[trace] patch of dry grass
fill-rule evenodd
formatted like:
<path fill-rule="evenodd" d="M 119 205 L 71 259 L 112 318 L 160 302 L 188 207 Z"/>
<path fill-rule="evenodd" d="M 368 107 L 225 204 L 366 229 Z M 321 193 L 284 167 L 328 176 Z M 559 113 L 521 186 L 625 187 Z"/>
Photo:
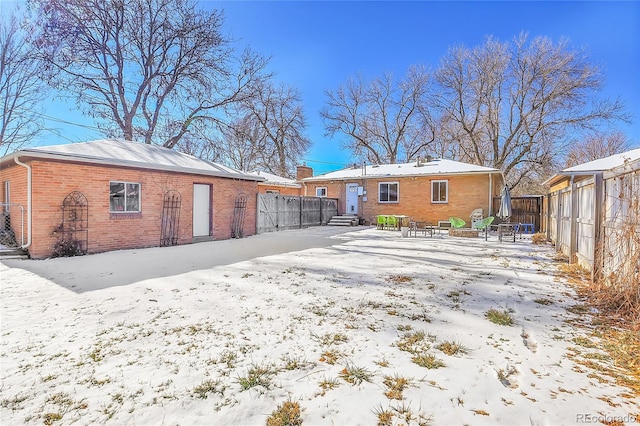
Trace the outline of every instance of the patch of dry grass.
<path fill-rule="evenodd" d="M 596 282 L 592 281 L 590 272 L 575 263 L 558 265 L 561 274 L 572 286 L 580 297 L 582 303 L 566 309 L 582 319 L 592 317 L 590 333 L 595 339 L 575 338 L 574 343 L 582 347 L 606 351 L 610 362 L 595 362 L 593 353 L 580 353 L 571 355 L 575 362 L 596 372 L 614 379 L 616 383 L 630 389 L 636 397 L 640 396 L 640 282 L 633 282 L 620 288 L 611 285 L 611 281 L 603 280 Z M 580 326 L 580 322 L 573 322 L 575 326 Z M 581 324 L 586 327 L 589 322 Z"/>
<path fill-rule="evenodd" d="M 497 325 L 510 326 L 514 324 L 513 318 L 508 310 L 501 311 L 494 309 L 490 309 L 485 315 L 487 319 Z"/>
<path fill-rule="evenodd" d="M 267 419 L 265 424 L 268 426 L 298 426 L 302 425 L 301 410 L 299 402 L 287 401 L 277 407 Z"/>
<path fill-rule="evenodd" d="M 541 245 L 541 244 L 545 244 L 547 241 L 547 237 L 545 233 L 540 232 L 532 235 L 531 240 L 532 244 Z"/>
<path fill-rule="evenodd" d="M 389 277 L 389 281 L 395 284 L 409 283 L 413 280 L 412 277 L 404 275 L 393 275 Z"/>
<path fill-rule="evenodd" d="M 452 340 L 450 341 L 445 341 L 437 345 L 436 348 L 441 351 L 447 355 L 453 356 L 458 355 L 468 354 L 469 350 L 466 346 L 458 342 Z"/>
<path fill-rule="evenodd" d="M 408 387 L 412 385 L 411 379 L 396 375 L 397 376 L 385 376 L 383 383 L 387 388 L 387 391 L 385 392 L 385 396 L 390 399 L 399 400 L 403 400 L 403 391 Z"/>

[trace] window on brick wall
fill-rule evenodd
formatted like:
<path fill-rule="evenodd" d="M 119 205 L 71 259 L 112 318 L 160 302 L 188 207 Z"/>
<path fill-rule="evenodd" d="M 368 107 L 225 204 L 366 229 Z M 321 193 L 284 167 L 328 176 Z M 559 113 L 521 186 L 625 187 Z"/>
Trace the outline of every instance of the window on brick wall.
<path fill-rule="evenodd" d="M 141 198 L 140 183 L 135 183 L 115 181 L 110 181 L 110 212 L 115 213 L 121 213 L 140 212 Z"/>
<path fill-rule="evenodd" d="M 327 197 L 327 187 L 316 187 L 316 197 Z"/>
<path fill-rule="evenodd" d="M 431 203 L 448 203 L 448 180 L 435 180 L 431 182 Z"/>
<path fill-rule="evenodd" d="M 378 194 L 379 196 L 378 201 L 381 203 L 397 203 L 399 198 L 398 196 L 399 192 L 399 182 L 379 182 L 379 189 Z"/>

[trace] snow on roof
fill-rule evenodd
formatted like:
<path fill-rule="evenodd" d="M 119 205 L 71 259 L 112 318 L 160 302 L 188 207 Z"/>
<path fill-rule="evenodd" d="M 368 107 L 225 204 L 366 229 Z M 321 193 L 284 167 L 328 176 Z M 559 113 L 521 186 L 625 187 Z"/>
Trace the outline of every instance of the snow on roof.
<path fill-rule="evenodd" d="M 253 171 L 251 172 L 247 172 L 247 174 L 264 178 L 266 180 L 262 183 L 269 184 L 285 186 L 295 186 L 299 187 L 300 185 L 293 179 L 287 178 L 262 171 Z"/>
<path fill-rule="evenodd" d="M 622 165 L 627 161 L 632 161 L 640 159 L 640 148 L 632 150 L 626 152 L 595 160 L 561 170 L 564 173 L 581 172 L 594 171 L 606 171 Z"/>
<path fill-rule="evenodd" d="M 213 176 L 225 177 L 248 180 L 264 180 L 259 177 L 243 173 L 220 164 L 211 162 L 186 154 L 163 147 L 130 141 L 116 140 L 98 140 L 89 142 L 29 148 L 18 151 L 10 155 L 11 157 L 24 156 L 33 156 L 47 158 L 66 159 L 75 161 L 135 167 L 160 170 L 167 170 Z"/>
<path fill-rule="evenodd" d="M 444 159 L 436 159 L 436 160 L 421 163 L 415 162 L 399 164 L 367 165 L 363 171 L 363 166 L 358 166 L 303 179 L 303 181 L 308 181 L 334 179 L 341 179 L 387 177 L 415 176 L 424 175 L 453 174 L 471 174 L 494 173 L 500 173 L 499 169 L 475 165 Z"/>

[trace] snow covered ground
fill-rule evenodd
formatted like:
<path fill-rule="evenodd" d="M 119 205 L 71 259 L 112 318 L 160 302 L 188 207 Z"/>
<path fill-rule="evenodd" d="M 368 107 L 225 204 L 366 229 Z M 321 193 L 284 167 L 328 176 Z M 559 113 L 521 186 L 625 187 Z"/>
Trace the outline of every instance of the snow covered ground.
<path fill-rule="evenodd" d="M 259 425 L 284 401 L 299 402 L 304 425 L 376 425 L 386 416 L 392 424 L 467 424 L 552 425 L 621 421 L 632 425 L 640 412 L 638 401 L 608 379 L 574 362 L 567 354 L 581 353 L 606 362 L 601 352 L 589 348 L 587 332 L 576 324 L 580 317 L 567 308 L 577 304 L 573 291 L 556 272 L 552 247 L 533 245 L 526 239 L 511 243 L 439 236 L 401 239 L 399 232 L 361 229 L 339 235 L 327 234 L 336 244 L 132 282 L 115 279 L 109 286 L 102 271 L 99 287 L 90 283 L 60 284 L 18 267 L 34 262 L 53 277 L 89 277 L 101 258 L 118 277 L 119 259 L 142 258 L 150 252 L 159 263 L 183 262 L 171 248 L 128 251 L 73 258 L 1 264 L 1 351 L 0 424 L 14 424 L 196 424 Z M 216 242 L 177 247 L 187 260 L 189 251 L 215 250 Z M 490 310 L 512 317 L 513 325 L 496 325 L 486 317 Z M 303 230 L 291 232 L 305 239 Z M 308 232 L 323 233 L 321 227 Z"/>

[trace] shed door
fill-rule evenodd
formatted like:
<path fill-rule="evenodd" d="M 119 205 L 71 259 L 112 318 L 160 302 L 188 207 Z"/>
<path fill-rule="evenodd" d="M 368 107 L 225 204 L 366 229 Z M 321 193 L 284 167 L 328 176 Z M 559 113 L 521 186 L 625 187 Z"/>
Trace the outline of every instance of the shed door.
<path fill-rule="evenodd" d="M 210 185 L 200 184 L 194 184 L 193 201 L 193 237 L 202 236 L 207 236 L 211 235 L 210 231 L 211 203 L 211 197 L 210 199 L 211 189 Z"/>
<path fill-rule="evenodd" d="M 351 215 L 358 215 L 358 184 L 346 184 L 346 214 Z"/>

